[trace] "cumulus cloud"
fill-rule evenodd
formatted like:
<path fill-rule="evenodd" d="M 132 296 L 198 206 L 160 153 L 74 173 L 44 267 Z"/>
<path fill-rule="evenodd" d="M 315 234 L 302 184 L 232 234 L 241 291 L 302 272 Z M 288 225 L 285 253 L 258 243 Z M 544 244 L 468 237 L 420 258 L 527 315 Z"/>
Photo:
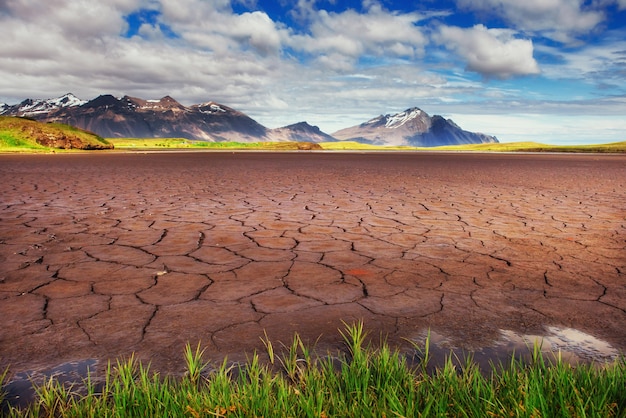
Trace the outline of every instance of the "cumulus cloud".
<path fill-rule="evenodd" d="M 578 36 L 589 32 L 605 19 L 604 13 L 591 7 L 583 0 L 457 0 L 457 4 L 462 8 L 498 15 L 520 30 L 540 33 L 543 36 L 562 42 L 571 42 Z M 617 0 L 621 3 L 626 0 Z"/>
<path fill-rule="evenodd" d="M 20 20 L 29 24 L 37 24 L 43 32 L 32 34 L 35 36 L 44 34 L 48 31 L 58 31 L 69 37 L 76 39 L 94 36 L 118 35 L 125 24 L 123 15 L 140 6 L 142 0 L 115 0 L 108 2 L 88 2 L 64 0 L 59 0 L 42 2 L 34 0 L 20 0 L 6 3 L 3 7 L 11 19 Z"/>
<path fill-rule="evenodd" d="M 230 1 L 218 0 L 208 2 L 200 0 L 160 0 L 161 19 L 180 37 L 194 46 L 218 52 L 235 51 L 245 48 L 250 48 L 261 54 L 278 54 L 282 46 L 282 39 L 284 30 L 281 25 L 271 20 L 266 13 L 258 11 L 236 14 L 232 12 Z"/>
<path fill-rule="evenodd" d="M 488 78 L 497 78 L 504 79 L 517 76 L 537 74 L 540 72 L 538 64 L 533 57 L 533 45 L 531 40 L 514 38 L 514 31 L 499 29 L 489 29 L 482 25 L 478 25 L 467 29 L 449 26 L 440 26 L 435 38 L 447 48 L 454 51 L 467 62 L 467 69 L 478 73 Z"/>
<path fill-rule="evenodd" d="M 306 14 L 310 22 L 308 33 L 304 34 L 295 34 L 288 39 L 288 44 L 294 49 L 311 54 L 318 54 L 323 57 L 319 60 L 332 65 L 330 57 L 343 56 L 342 62 L 354 61 L 363 54 L 370 54 L 376 56 L 389 56 L 414 58 L 423 55 L 424 47 L 429 41 L 416 24 L 425 17 L 417 13 L 401 13 L 385 11 L 378 3 L 372 3 L 366 13 L 360 13 L 352 9 L 341 13 L 328 12 L 324 10 L 314 11 L 304 8 L 300 10 L 309 10 Z"/>

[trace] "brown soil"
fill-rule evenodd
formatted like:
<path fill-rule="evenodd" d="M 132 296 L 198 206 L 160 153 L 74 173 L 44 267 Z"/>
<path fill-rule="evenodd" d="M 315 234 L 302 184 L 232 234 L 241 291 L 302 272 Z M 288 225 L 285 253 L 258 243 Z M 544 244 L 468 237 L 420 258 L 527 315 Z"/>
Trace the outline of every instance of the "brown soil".
<path fill-rule="evenodd" d="M 339 348 L 341 323 L 362 320 L 371 334 L 399 345 L 423 338 L 427 328 L 446 337 L 449 345 L 469 349 L 492 346 L 506 332 L 541 335 L 547 326 L 577 329 L 601 339 L 623 352 L 626 342 L 626 156 L 606 155 L 407 153 L 311 153 L 185 152 L 177 153 L 119 153 L 67 155 L 0 155 L 0 369 L 29 370 L 79 360 L 107 360 L 134 353 L 160 371 L 178 373 L 183 369 L 183 346 L 201 342 L 211 360 L 245 360 L 245 354 L 263 348 L 260 336 L 287 343 L 295 331 L 322 350 Z"/>

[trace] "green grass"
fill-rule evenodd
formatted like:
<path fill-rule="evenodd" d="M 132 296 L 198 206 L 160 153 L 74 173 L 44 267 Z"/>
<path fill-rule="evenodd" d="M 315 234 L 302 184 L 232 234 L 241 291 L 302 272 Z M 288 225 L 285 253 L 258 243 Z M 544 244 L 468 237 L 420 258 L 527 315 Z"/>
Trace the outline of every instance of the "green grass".
<path fill-rule="evenodd" d="M 41 146 L 34 141 L 27 140 L 21 137 L 15 133 L 10 131 L 4 131 L 0 130 L 0 151 L 9 151 L 19 152 L 43 150 L 49 150 L 49 148 Z"/>
<path fill-rule="evenodd" d="M 411 150 L 430 149 L 428 148 L 422 148 L 407 146 L 385 146 L 366 144 L 353 141 L 339 141 L 337 142 L 325 142 L 320 144 L 324 150 L 369 150 L 373 151 L 392 150 Z"/>
<path fill-rule="evenodd" d="M 182 138 L 110 138 L 106 138 L 109 142 L 113 143 L 116 149 L 154 148 L 188 148 L 192 146 L 192 141 Z"/>
<path fill-rule="evenodd" d="M 610 152 L 621 153 L 626 152 L 626 141 L 605 144 L 581 145 L 549 145 L 532 142 L 494 143 L 496 144 L 476 144 L 453 146 L 445 146 L 432 148 L 437 150 L 478 151 L 522 152 L 590 152 L 595 153 Z"/>
<path fill-rule="evenodd" d="M 79 142 L 88 147 L 110 146 L 110 144 L 104 139 L 92 133 L 67 125 L 55 123 L 43 123 L 25 118 L 0 116 L 0 152 L 50 152 L 52 148 L 41 144 L 39 141 L 51 138 L 71 138 L 74 142 Z"/>
<path fill-rule="evenodd" d="M 8 417 L 132 417 L 165 416 L 214 417 L 483 417 L 626 417 L 626 363 L 623 358 L 610 365 L 600 367 L 592 365 L 571 366 L 557 359 L 553 362 L 546 361 L 536 345 L 531 361 L 524 363 L 514 358 L 509 366 L 496 367 L 487 375 L 470 359 L 459 367 L 450 358 L 433 372 L 427 372 L 427 360 L 415 367 L 410 367 L 403 356 L 383 343 L 378 347 L 367 345 L 362 323 L 341 330 L 347 350 L 335 356 L 315 357 L 296 334 L 292 343 L 279 354 L 267 337 L 263 340 L 269 360 L 265 365 L 257 354 L 252 355 L 246 365 L 228 366 L 226 360 L 213 370 L 202 358 L 203 352 L 199 346 L 194 350 L 188 345 L 185 351 L 187 373 L 181 378 L 162 377 L 131 357 L 109 366 L 104 383 L 99 390 L 88 377 L 82 393 L 49 379 L 37 387 L 38 400 L 27 410 L 7 410 Z"/>
<path fill-rule="evenodd" d="M 107 138 L 108 141 L 114 144 L 116 149 L 137 150 L 164 149 L 162 148 L 179 149 L 244 150 L 298 150 L 315 148 L 322 149 L 315 144 L 299 142 L 254 142 L 250 143 L 236 142 L 219 142 L 199 141 L 181 138 Z"/>
<path fill-rule="evenodd" d="M 430 147 L 390 146 L 378 146 L 367 144 L 363 144 L 356 142 L 346 141 L 344 142 L 337 142 L 321 143 L 322 148 L 326 150 L 403 150 L 426 151 L 456 151 L 521 152 L 579 152 L 602 153 L 606 152 L 617 153 L 622 153 L 626 152 L 626 141 L 606 144 L 580 145 L 550 145 L 530 142 L 497 143 L 477 144 L 457 145 Z"/>

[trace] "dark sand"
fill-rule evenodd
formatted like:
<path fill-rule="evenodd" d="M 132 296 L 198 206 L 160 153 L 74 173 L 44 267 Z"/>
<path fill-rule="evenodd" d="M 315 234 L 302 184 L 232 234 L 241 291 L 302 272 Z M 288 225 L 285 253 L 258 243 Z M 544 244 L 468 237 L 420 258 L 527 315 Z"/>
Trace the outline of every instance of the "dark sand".
<path fill-rule="evenodd" d="M 429 327 L 438 345 L 490 352 L 524 335 L 555 335 L 559 338 L 586 339 L 581 350 L 596 356 L 605 347 L 610 354 L 626 350 L 626 155 L 415 153 L 335 153 L 181 152 L 177 153 L 112 153 L 0 156 L 0 371 L 9 365 L 13 372 L 49 368 L 66 362 L 114 359 L 134 353 L 162 373 L 181 373 L 184 343 L 204 345 L 207 359 L 241 361 L 256 348 L 262 350 L 264 331 L 278 348 L 296 332 L 323 351 L 340 347 L 342 321 L 363 320 L 371 335 L 406 348 L 408 340 L 422 342 Z"/>

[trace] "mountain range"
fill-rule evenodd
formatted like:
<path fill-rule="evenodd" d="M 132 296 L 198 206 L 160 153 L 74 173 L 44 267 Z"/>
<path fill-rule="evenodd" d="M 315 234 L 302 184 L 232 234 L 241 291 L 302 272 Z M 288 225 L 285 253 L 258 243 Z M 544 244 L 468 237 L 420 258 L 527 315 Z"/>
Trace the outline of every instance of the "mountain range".
<path fill-rule="evenodd" d="M 119 98 L 109 95 L 101 95 L 90 101 L 84 101 L 69 93 L 54 99 L 27 99 L 15 105 L 0 104 L 0 115 L 28 117 L 39 121 L 63 123 L 93 132 L 102 137 L 158 138 L 175 137 L 214 142 L 228 141 L 245 142 L 264 142 L 291 141 L 310 142 L 353 141 L 381 145 L 401 145 L 428 146 L 498 142 L 493 136 L 465 131 L 450 120 L 437 115 L 431 116 L 416 107 L 396 114 L 381 115 L 362 124 L 341 130 L 330 135 L 321 131 L 318 127 L 302 122 L 276 129 L 267 128 L 242 112 L 212 101 L 196 105 L 184 106 L 169 96 L 156 100 L 148 100 L 127 96 Z"/>

